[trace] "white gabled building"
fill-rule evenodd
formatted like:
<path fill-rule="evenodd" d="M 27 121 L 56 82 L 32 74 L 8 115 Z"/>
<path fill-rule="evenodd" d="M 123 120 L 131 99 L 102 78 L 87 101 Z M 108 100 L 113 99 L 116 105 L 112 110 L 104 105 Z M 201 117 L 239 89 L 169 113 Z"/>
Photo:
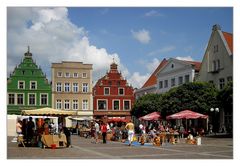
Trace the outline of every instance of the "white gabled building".
<path fill-rule="evenodd" d="M 170 58 L 164 66 L 156 73 L 157 81 L 157 93 L 164 93 L 170 90 L 171 88 L 176 87 L 185 83 L 196 81 L 195 80 L 198 74 L 201 64 L 201 62 L 190 61 L 180 60 L 172 58 Z"/>

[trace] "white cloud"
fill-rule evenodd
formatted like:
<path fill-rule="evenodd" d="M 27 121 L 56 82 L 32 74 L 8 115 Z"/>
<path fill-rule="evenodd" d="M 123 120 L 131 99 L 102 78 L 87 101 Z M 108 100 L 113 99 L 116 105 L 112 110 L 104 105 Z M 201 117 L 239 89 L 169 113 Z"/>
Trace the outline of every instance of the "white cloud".
<path fill-rule="evenodd" d="M 164 15 L 155 10 L 152 10 L 146 13 L 145 14 L 146 17 L 155 17 L 164 16 Z"/>
<path fill-rule="evenodd" d="M 175 58 L 179 60 L 193 61 L 194 61 L 192 57 L 190 56 L 182 57 L 179 56 Z"/>
<path fill-rule="evenodd" d="M 160 63 L 160 61 L 156 58 L 155 58 L 150 62 L 148 62 L 146 66 L 149 72 L 151 72 L 151 73 L 157 68 Z"/>
<path fill-rule="evenodd" d="M 131 83 L 135 83 L 133 85 L 133 87 L 141 88 L 146 81 L 150 76 L 151 75 L 147 73 L 146 75 L 140 75 L 140 73 L 138 72 L 134 72 L 129 79 L 130 84 Z"/>
<path fill-rule="evenodd" d="M 7 50 L 8 58 L 7 65 L 8 63 L 8 74 L 13 71 L 15 66 L 19 64 L 24 55 L 27 50 L 27 46 L 30 45 L 30 50 L 33 54 L 33 59 L 35 59 L 37 64 L 41 66 L 43 72 L 46 72 L 48 79 L 51 79 L 51 63 L 69 60 L 74 61 L 80 61 L 84 63 L 88 63 L 93 64 L 93 80 L 95 81 L 105 74 L 109 69 L 114 57 L 116 63 L 119 64 L 119 69 L 121 70 L 124 77 L 131 77 L 131 74 L 126 67 L 122 65 L 118 53 L 109 54 L 105 48 L 98 48 L 90 43 L 88 36 L 88 32 L 82 27 L 78 27 L 71 22 L 68 17 L 68 12 L 67 8 L 8 8 L 8 21 L 7 28 L 8 26 L 7 42 L 8 46 Z M 135 83 L 128 81 L 132 84 Z"/>
<path fill-rule="evenodd" d="M 169 52 L 174 50 L 177 48 L 174 46 L 167 46 L 162 48 L 161 48 L 148 53 L 147 55 L 150 56 L 158 55 L 159 54 Z"/>
<path fill-rule="evenodd" d="M 137 31 L 135 31 L 131 30 L 131 32 L 133 36 L 133 38 L 134 38 L 140 42 L 140 43 L 144 44 L 148 44 L 151 39 L 149 31 L 148 31 L 144 29 L 141 30 Z"/>

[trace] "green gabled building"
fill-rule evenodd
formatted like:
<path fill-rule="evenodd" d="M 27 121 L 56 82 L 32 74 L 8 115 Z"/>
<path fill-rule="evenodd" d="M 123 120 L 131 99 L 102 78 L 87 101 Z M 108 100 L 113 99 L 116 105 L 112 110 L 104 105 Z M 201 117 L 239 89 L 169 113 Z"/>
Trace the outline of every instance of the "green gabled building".
<path fill-rule="evenodd" d="M 32 53 L 29 52 L 29 46 L 28 48 L 28 52 L 25 53 L 22 61 L 19 65 L 15 67 L 14 71 L 10 74 L 10 76 L 7 81 L 7 114 L 15 114 L 17 115 L 21 114 L 21 110 L 29 109 L 33 109 L 47 107 L 51 107 L 52 105 L 51 90 L 51 86 L 47 79 L 45 74 L 42 72 L 41 68 L 36 65 L 32 58 Z"/>

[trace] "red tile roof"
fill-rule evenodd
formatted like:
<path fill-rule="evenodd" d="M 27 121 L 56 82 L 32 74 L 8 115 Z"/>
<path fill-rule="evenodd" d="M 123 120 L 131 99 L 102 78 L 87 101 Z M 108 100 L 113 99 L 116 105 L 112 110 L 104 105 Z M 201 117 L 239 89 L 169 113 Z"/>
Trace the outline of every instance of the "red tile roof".
<path fill-rule="evenodd" d="M 230 50 L 231 50 L 232 54 L 233 52 L 233 34 L 226 32 L 222 32 L 224 36 L 225 40 L 226 40 Z"/>
<path fill-rule="evenodd" d="M 164 58 L 157 68 L 156 69 L 145 83 L 142 87 L 143 88 L 151 86 L 157 84 L 157 77 L 155 76 L 156 74 L 168 61 Z"/>
<path fill-rule="evenodd" d="M 184 61 L 193 65 L 194 65 L 194 69 L 197 71 L 199 71 L 201 66 L 201 62 L 193 61 Z"/>

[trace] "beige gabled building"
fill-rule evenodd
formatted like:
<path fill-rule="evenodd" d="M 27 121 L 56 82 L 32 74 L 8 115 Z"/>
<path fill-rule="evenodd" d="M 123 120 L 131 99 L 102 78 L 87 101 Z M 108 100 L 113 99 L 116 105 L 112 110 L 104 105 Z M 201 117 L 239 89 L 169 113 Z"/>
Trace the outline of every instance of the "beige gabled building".
<path fill-rule="evenodd" d="M 77 116 L 71 118 L 86 119 L 93 119 L 93 108 L 92 81 L 92 64 L 83 64 L 82 62 L 64 61 L 60 62 L 62 63 L 52 63 L 52 107 L 56 109 L 60 109 L 64 110 L 75 111 Z M 69 121 L 67 119 L 67 124 L 70 128 L 70 125 Z"/>
<path fill-rule="evenodd" d="M 198 81 L 209 82 L 215 84 L 216 87 L 221 90 L 227 83 L 228 82 L 233 80 L 233 34 L 231 33 L 226 32 L 222 31 L 220 26 L 218 25 L 214 25 L 212 29 L 212 32 L 204 55 L 199 73 Z M 232 111 L 234 110 L 222 110 L 221 108 L 215 109 L 217 108 L 211 110 L 219 110 L 219 127 L 220 129 L 222 125 L 223 126 L 227 127 L 232 126 Z"/>

